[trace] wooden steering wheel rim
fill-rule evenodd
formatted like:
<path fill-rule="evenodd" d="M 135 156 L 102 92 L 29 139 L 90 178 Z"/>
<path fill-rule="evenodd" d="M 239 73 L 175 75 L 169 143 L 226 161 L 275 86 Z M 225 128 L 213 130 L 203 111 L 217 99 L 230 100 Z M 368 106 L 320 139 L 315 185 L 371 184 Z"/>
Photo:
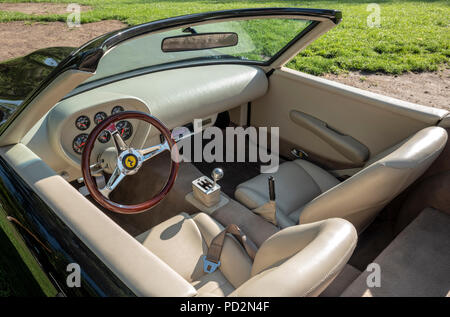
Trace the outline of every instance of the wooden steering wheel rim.
<path fill-rule="evenodd" d="M 170 130 L 160 121 L 156 118 L 146 113 L 137 111 L 126 111 L 111 116 L 106 119 L 96 126 L 90 134 L 86 142 L 82 155 L 81 164 L 84 181 L 89 192 L 96 201 L 102 206 L 113 212 L 124 214 L 134 214 L 142 212 L 151 208 L 158 204 L 168 193 L 174 185 L 177 176 L 179 165 L 178 161 L 171 160 L 171 165 L 170 174 L 166 183 L 159 193 L 149 200 L 139 204 L 131 205 L 124 205 L 113 202 L 104 196 L 98 189 L 94 178 L 91 174 L 90 165 L 90 159 L 95 142 L 102 131 L 115 122 L 127 119 L 137 119 L 145 121 L 158 129 L 165 138 L 169 146 L 171 153 L 177 154 L 176 143 L 172 138 Z M 175 151 L 171 150 L 175 147 Z"/>

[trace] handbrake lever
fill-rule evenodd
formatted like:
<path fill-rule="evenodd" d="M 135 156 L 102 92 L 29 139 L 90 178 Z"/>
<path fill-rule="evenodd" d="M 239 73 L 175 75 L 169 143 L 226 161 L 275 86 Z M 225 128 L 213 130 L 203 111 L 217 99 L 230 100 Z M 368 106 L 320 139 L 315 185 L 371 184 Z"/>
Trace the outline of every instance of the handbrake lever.
<path fill-rule="evenodd" d="M 269 193 L 269 197 L 270 201 L 275 201 L 276 197 L 275 192 L 275 182 L 273 176 L 270 176 L 268 179 Z"/>
<path fill-rule="evenodd" d="M 275 201 L 276 197 L 275 192 L 275 181 L 274 179 L 271 175 L 268 179 L 269 198 L 269 202 L 268 202 L 261 206 L 255 209 L 253 209 L 253 212 L 261 216 L 262 217 L 275 225 L 277 225 L 276 211 L 276 205 Z"/>

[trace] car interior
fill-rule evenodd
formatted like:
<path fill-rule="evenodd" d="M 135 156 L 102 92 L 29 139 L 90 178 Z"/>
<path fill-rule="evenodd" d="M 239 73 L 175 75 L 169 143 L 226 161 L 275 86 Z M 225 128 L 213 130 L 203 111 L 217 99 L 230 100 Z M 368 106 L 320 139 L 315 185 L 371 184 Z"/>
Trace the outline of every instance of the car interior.
<path fill-rule="evenodd" d="M 396 296 L 407 295 L 448 296 L 449 274 L 449 227 L 450 150 L 447 142 L 450 120 L 449 111 L 414 104 L 369 92 L 289 69 L 285 64 L 313 40 L 335 25 L 329 20 L 321 19 L 315 29 L 267 64 L 253 65 L 233 61 L 200 63 L 183 67 L 160 68 L 156 71 L 125 73 L 123 67 L 152 54 L 154 66 L 169 53 L 171 59 L 209 56 L 210 50 L 175 52 L 177 41 L 170 52 L 161 52 L 161 41 L 187 32 L 175 30 L 126 41 L 104 55 L 95 74 L 70 69 L 59 76 L 25 109 L 0 138 L 0 154 L 54 212 L 136 295 L 149 296 Z M 178 144 L 193 144 L 200 139 L 200 153 L 208 147 L 207 130 L 222 131 L 251 127 L 258 131 L 276 131 L 279 142 L 276 148 L 248 135 L 244 137 L 245 160 L 228 160 L 225 154 L 212 162 L 204 159 L 174 163 L 171 150 Z M 280 158 L 278 168 L 270 172 L 260 172 L 267 162 L 250 159 L 250 151 L 254 143 Z M 218 269 L 206 268 L 216 237 L 233 226 L 238 226 L 244 242 L 226 233 L 220 246 Z M 377 263 L 382 269 L 381 287 L 369 288 L 366 282 L 371 272 L 366 270 L 371 263 Z M 192 25 L 197 31 L 231 31 L 219 23 Z M 248 252 L 246 240 L 254 243 L 255 253 Z M 119 163 L 123 165 L 123 178 L 115 174 Z M 178 128 L 185 134 L 178 140 L 173 134 Z M 235 158 L 240 154 L 227 148 L 224 152 Z M 108 131 L 109 121 L 116 118 L 115 128 Z M 137 213 L 126 206 L 141 206 Z M 309 23 L 291 31 L 296 34 Z M 142 53 L 130 54 L 137 46 Z"/>

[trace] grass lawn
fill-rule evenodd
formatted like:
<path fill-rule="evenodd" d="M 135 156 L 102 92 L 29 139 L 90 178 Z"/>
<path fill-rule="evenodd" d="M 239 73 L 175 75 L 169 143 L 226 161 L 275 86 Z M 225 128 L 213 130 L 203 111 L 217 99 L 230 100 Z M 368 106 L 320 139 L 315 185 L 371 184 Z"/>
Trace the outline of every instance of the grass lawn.
<path fill-rule="evenodd" d="M 41 269 L 39 265 L 22 240 L 18 235 L 12 224 L 7 219 L 4 211 L 0 206 L 0 297 L 9 296 L 54 296 L 58 293 Z"/>
<path fill-rule="evenodd" d="M 132 25 L 172 16 L 208 11 L 252 7 L 299 7 L 337 9 L 343 11 L 343 22 L 298 55 L 288 66 L 295 69 L 316 75 L 354 71 L 381 72 L 389 74 L 398 74 L 408 71 L 432 71 L 449 64 L 450 52 L 450 1 L 375 1 L 381 6 L 381 27 L 367 27 L 367 18 L 370 13 L 366 6 L 374 0 L 314 1 L 204 1 L 176 0 L 159 1 L 139 0 L 113 0 L 109 1 L 99 0 L 39 0 L 30 2 L 77 3 L 91 6 L 94 10 L 82 13 L 81 17 L 83 23 L 112 19 L 116 19 Z M 18 20 L 41 21 L 65 21 L 66 15 L 33 16 L 14 12 L 0 12 L 0 22 Z M 0 0 L 0 2 L 27 2 L 25 1 L 6 1 Z"/>

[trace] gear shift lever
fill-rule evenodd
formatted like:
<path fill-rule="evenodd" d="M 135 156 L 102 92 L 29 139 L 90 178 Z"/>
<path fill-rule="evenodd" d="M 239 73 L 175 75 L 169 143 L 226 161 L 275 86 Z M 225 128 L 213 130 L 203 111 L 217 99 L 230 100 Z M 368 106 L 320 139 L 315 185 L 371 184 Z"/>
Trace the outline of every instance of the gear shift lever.
<path fill-rule="evenodd" d="M 213 189 L 216 185 L 217 181 L 218 181 L 223 178 L 224 174 L 224 171 L 220 168 L 216 168 L 212 171 L 211 176 L 214 180 Z"/>
<path fill-rule="evenodd" d="M 221 190 L 221 186 L 216 182 L 223 178 L 225 172 L 220 168 L 215 168 L 211 174 L 212 180 L 206 176 L 202 176 L 192 182 L 193 190 L 193 196 L 204 205 L 207 207 L 211 207 L 217 205 L 221 200 L 221 196 L 220 194 Z"/>

